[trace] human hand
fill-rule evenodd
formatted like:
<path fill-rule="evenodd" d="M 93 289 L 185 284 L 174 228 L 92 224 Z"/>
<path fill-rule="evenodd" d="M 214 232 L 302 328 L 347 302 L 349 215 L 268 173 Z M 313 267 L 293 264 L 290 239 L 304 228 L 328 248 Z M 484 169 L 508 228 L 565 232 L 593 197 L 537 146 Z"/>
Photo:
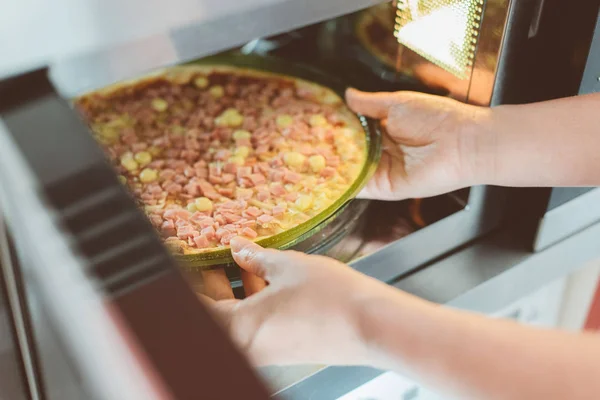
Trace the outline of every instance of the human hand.
<path fill-rule="evenodd" d="M 233 339 L 256 366 L 303 364 L 370 364 L 370 353 L 360 326 L 360 309 L 365 303 L 379 298 L 394 290 L 382 283 L 366 276 L 335 260 L 296 252 L 265 249 L 245 239 L 235 237 L 231 243 L 233 256 L 243 270 L 267 281 L 267 287 L 243 300 L 208 301 L 223 322 Z"/>
<path fill-rule="evenodd" d="M 385 200 L 397 200 L 419 197 L 428 197 L 481 183 L 494 167 L 493 139 L 487 124 L 490 119 L 490 109 L 461 103 L 449 98 L 414 92 L 403 91 L 392 93 L 365 93 L 350 88 L 346 93 L 346 99 L 350 108 L 356 112 L 374 118 L 381 119 L 386 132 L 383 139 L 383 154 L 375 175 L 362 192 L 361 197 Z"/>

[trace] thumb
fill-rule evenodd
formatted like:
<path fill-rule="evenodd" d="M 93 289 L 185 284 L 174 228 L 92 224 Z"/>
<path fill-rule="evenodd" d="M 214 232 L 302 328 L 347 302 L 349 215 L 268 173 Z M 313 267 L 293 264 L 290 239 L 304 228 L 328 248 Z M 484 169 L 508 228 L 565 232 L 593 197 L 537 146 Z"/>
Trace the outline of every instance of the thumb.
<path fill-rule="evenodd" d="M 230 245 L 233 257 L 237 264 L 244 270 L 270 282 L 274 278 L 282 273 L 285 262 L 285 257 L 282 257 L 283 252 L 270 249 L 265 249 L 250 240 L 240 237 L 235 237 L 231 240 Z"/>
<path fill-rule="evenodd" d="M 354 112 L 373 118 L 379 119 L 386 118 L 388 113 L 389 108 L 397 102 L 396 95 L 398 94 L 391 92 L 383 92 L 371 93 L 363 92 L 349 87 L 346 92 L 346 100 L 349 106 Z"/>

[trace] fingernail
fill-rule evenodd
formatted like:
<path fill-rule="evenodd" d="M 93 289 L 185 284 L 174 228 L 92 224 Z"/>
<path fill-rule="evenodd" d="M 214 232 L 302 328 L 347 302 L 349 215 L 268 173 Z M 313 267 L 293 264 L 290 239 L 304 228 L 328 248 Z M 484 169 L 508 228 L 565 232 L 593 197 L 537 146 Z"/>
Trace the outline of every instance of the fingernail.
<path fill-rule="evenodd" d="M 243 249 L 245 245 L 247 245 L 249 241 L 241 237 L 237 236 L 233 238 L 232 238 L 230 242 L 231 251 L 234 253 L 238 253 L 239 252 Z"/>

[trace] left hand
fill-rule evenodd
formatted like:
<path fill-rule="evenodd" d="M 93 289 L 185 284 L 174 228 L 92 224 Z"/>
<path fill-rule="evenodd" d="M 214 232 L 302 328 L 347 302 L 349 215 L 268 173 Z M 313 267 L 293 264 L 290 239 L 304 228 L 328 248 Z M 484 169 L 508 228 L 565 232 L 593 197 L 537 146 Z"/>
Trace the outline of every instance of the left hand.
<path fill-rule="evenodd" d="M 268 282 L 267 287 L 243 300 L 228 299 L 208 302 L 224 323 L 236 344 L 245 351 L 255 365 L 328 364 L 370 364 L 370 353 L 362 332 L 360 310 L 364 303 L 384 296 L 391 290 L 384 284 L 366 276 L 337 261 L 325 257 L 308 255 L 296 252 L 265 249 L 245 239 L 235 238 L 231 243 L 233 256 L 242 269 Z"/>

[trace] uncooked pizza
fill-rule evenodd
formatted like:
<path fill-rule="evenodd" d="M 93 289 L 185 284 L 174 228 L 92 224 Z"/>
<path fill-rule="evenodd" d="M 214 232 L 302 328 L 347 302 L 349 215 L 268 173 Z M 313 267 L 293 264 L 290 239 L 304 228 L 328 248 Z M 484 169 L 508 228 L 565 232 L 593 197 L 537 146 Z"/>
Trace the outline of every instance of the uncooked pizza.
<path fill-rule="evenodd" d="M 366 137 L 359 120 L 333 91 L 317 84 L 285 76 L 232 67 L 195 65 L 175 67 L 139 80 L 123 83 L 79 97 L 75 102 L 119 174 L 119 178 L 131 191 L 167 245 L 179 254 L 202 253 L 227 246 L 232 238 L 238 235 L 257 240 L 283 232 L 319 214 L 347 191 L 362 170 L 366 155 Z"/>

